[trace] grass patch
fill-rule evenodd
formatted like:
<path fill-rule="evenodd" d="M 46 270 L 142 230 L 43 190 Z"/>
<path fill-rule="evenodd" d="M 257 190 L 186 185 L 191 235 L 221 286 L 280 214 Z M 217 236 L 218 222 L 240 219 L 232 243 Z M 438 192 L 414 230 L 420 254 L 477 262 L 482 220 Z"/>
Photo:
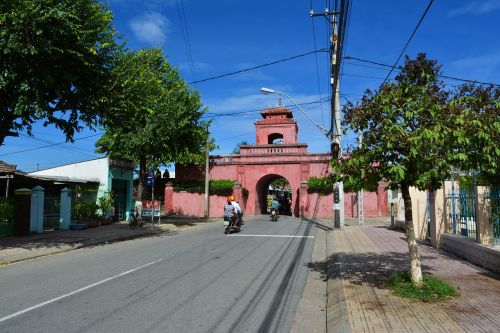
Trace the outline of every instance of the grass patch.
<path fill-rule="evenodd" d="M 402 297 L 416 299 L 426 302 L 432 302 L 441 301 L 452 297 L 456 297 L 460 295 L 454 287 L 448 283 L 435 277 L 427 275 L 423 275 L 422 287 L 415 287 L 411 282 L 411 277 L 409 272 L 398 272 L 392 274 L 389 283 L 395 295 Z"/>

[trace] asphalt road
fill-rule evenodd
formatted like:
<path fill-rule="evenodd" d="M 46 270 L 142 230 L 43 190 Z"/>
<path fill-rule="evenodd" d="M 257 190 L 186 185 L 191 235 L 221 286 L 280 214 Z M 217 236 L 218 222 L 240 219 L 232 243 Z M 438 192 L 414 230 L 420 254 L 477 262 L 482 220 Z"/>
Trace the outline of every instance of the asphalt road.
<path fill-rule="evenodd" d="M 270 222 L 267 216 L 248 219 L 241 233 L 224 236 L 222 222 L 199 225 L 176 234 L 165 235 L 91 247 L 0 268 L 0 332 L 290 332 L 296 308 L 305 286 L 308 274 L 307 264 L 311 261 L 315 230 L 310 224 L 290 217 L 282 216 L 278 222 Z"/>

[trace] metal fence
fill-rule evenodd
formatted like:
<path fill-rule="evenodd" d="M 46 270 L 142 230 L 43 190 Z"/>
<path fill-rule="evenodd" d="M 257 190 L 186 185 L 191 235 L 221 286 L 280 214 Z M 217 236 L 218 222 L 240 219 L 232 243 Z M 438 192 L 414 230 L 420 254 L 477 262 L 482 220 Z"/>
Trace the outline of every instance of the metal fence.
<path fill-rule="evenodd" d="M 488 196 L 490 203 L 491 210 L 489 218 L 489 223 L 492 231 L 494 243 L 500 245 L 500 187 L 491 187 Z"/>
<path fill-rule="evenodd" d="M 474 192 L 463 189 L 458 190 L 452 189 L 447 196 L 447 211 L 449 212 L 452 223 L 452 233 L 471 239 L 477 240 L 476 213 L 476 196 Z"/>
<path fill-rule="evenodd" d="M 52 230 L 59 229 L 60 225 L 60 195 L 46 195 L 44 199 L 43 226 L 44 230 Z"/>

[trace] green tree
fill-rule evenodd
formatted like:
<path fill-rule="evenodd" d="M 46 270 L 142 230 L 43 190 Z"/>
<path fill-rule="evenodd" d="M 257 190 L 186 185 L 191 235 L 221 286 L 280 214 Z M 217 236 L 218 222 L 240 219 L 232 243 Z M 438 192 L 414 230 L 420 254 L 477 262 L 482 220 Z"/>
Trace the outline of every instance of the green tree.
<path fill-rule="evenodd" d="M 500 185 L 500 149 L 499 145 L 500 139 L 500 87 L 492 85 L 486 86 L 478 86 L 471 84 L 464 84 L 458 88 L 451 101 L 451 110 L 454 114 L 454 119 L 457 129 L 454 134 L 457 161 L 455 163 L 461 170 L 474 172 L 484 182 L 494 185 Z"/>
<path fill-rule="evenodd" d="M 105 133 L 96 144 L 99 152 L 131 159 L 138 163 L 140 172 L 138 192 L 138 198 L 142 198 L 143 186 L 147 173 L 147 169 L 155 169 L 160 165 L 166 165 L 173 162 L 185 164 L 190 163 L 203 164 L 208 123 L 200 119 L 206 110 L 202 105 L 198 93 L 188 87 L 187 83 L 183 81 L 176 69 L 170 65 L 158 47 L 136 51 L 126 50 L 117 57 L 113 75 L 115 98 L 108 114 L 104 120 Z"/>
<path fill-rule="evenodd" d="M 392 187 L 400 186 L 405 208 L 406 233 L 411 263 L 411 280 L 417 286 L 421 285 L 422 277 L 420 262 L 413 224 L 411 200 L 409 189 L 415 187 L 421 190 L 434 190 L 440 188 L 443 180 L 450 174 L 451 167 L 457 156 L 457 152 L 453 147 L 453 137 L 456 127 L 448 104 L 449 94 L 444 88 L 444 84 L 438 80 L 440 68 L 435 61 L 426 59 L 425 54 L 419 54 L 413 61 L 407 57 L 404 67 L 393 82 L 381 86 L 378 91 L 367 91 L 357 105 L 350 103 L 344 108 L 345 116 L 344 125 L 358 133 L 362 133 L 363 143 L 362 147 L 357 147 L 348 152 L 348 158 L 333 162 L 334 173 L 350 187 L 357 190 L 375 185 L 379 180 L 387 180 Z"/>
<path fill-rule="evenodd" d="M 290 185 L 287 179 L 282 177 L 281 178 L 277 178 L 273 180 L 270 184 L 273 188 L 274 189 L 285 190 L 283 189 L 290 188 Z"/>
<path fill-rule="evenodd" d="M 232 154 L 240 154 L 240 149 L 241 145 L 248 145 L 248 142 L 246 141 L 242 141 L 236 145 L 232 152 Z"/>
<path fill-rule="evenodd" d="M 44 126 L 53 125 L 64 132 L 67 141 L 72 141 L 74 134 L 82 129 L 82 125 L 94 127 L 104 112 L 106 99 L 109 94 L 106 87 L 116 51 L 121 47 L 115 42 L 116 35 L 112 22 L 112 13 L 97 0 L 5 0 L 0 2 L 0 145 L 7 136 L 18 136 L 20 130 L 32 134 L 32 124 L 37 121 L 43 121 Z"/>

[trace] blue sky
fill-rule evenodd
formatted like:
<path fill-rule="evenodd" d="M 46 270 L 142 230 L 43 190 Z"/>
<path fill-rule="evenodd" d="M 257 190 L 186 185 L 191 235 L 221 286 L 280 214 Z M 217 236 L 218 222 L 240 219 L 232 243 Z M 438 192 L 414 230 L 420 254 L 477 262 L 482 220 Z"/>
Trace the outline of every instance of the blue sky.
<path fill-rule="evenodd" d="M 258 65 L 328 47 L 327 22 L 322 16 L 312 19 L 309 15 L 311 4 L 316 12 L 322 12 L 329 1 L 294 1 L 260 0 L 246 1 L 214 0 L 210 1 L 180 0 L 109 0 L 116 27 L 126 40 L 129 48 L 136 49 L 153 46 L 161 46 L 172 65 L 178 67 L 186 81 L 190 82 Z M 326 53 L 319 53 L 237 75 L 191 85 L 199 91 L 213 121 L 211 132 L 220 148 L 214 154 L 230 153 L 240 141 L 255 142 L 254 121 L 261 118 L 259 112 L 265 108 L 277 105 L 277 95 L 261 95 L 259 89 L 263 86 L 286 92 L 298 103 L 324 102 L 303 106 L 312 119 L 324 127 L 328 127 L 329 117 L 328 57 Z M 429 58 L 438 60 L 445 75 L 481 81 L 500 83 L 500 0 L 469 1 L 435 0 L 405 53 L 413 57 L 419 52 L 426 52 Z M 353 0 L 345 55 L 387 64 L 394 63 L 427 5 L 429 1 L 381 1 Z M 94 144 L 100 134 L 86 130 L 76 136 L 77 142 L 43 148 L 38 147 L 65 141 L 63 134 L 54 129 L 35 126 L 33 139 L 23 134 L 18 138 L 7 138 L 0 150 L 0 160 L 17 165 L 20 170 L 29 171 L 99 157 L 94 152 Z M 341 85 L 342 105 L 347 100 L 357 101 L 367 88 L 377 88 L 388 73 L 386 69 L 358 61 L 345 60 Z M 292 108 L 299 127 L 299 142 L 308 143 L 310 152 L 327 152 L 329 148 L 328 140 L 298 109 Z M 354 138 L 350 135 L 343 138 L 343 144 L 354 144 Z M 459 84 L 455 80 L 446 82 L 452 85 Z M 291 104 L 284 98 L 284 105 Z"/>

